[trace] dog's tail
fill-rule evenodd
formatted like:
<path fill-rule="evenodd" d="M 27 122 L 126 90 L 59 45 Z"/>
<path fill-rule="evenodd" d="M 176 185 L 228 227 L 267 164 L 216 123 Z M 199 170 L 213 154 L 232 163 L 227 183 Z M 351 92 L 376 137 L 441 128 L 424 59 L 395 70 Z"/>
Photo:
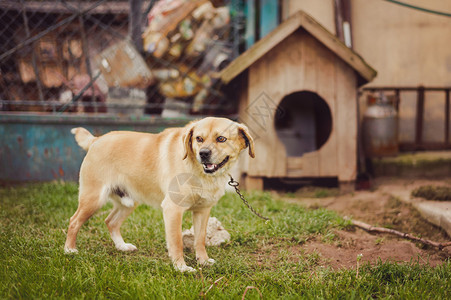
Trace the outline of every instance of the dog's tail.
<path fill-rule="evenodd" d="M 75 139 L 79 146 L 85 150 L 88 151 L 90 147 L 97 138 L 98 137 L 93 136 L 89 131 L 84 128 L 80 127 L 75 128 L 71 129 L 71 133 L 75 135 Z"/>

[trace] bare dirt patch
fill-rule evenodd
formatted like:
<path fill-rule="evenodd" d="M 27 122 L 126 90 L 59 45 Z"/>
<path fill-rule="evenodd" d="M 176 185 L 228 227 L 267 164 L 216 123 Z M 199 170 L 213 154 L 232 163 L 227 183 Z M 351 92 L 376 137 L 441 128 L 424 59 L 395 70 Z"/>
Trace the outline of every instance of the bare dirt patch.
<path fill-rule="evenodd" d="M 306 253 L 318 252 L 321 258 L 320 264 L 337 269 L 355 267 L 358 255 L 362 255 L 360 263 L 368 262 L 374 265 L 377 261 L 404 262 L 416 262 L 433 266 L 443 263 L 451 254 L 445 250 L 441 251 L 430 249 L 424 249 L 413 243 L 405 240 L 398 239 L 384 235 L 373 235 L 357 228 L 354 232 L 338 231 L 335 243 L 324 243 L 315 241 L 308 243 L 304 246 Z"/>
<path fill-rule="evenodd" d="M 396 195 L 400 193 L 409 193 L 414 188 L 425 183 L 421 181 L 386 180 L 382 179 L 374 183 L 374 191 L 357 191 L 349 194 L 323 198 L 304 198 L 302 189 L 291 197 L 282 199 L 307 206 L 312 209 L 323 207 L 332 210 L 337 211 L 340 215 L 349 217 L 375 226 L 391 228 L 403 232 L 412 234 L 416 236 L 438 242 L 446 242 L 450 240 L 445 231 L 429 223 L 421 217 L 417 210 L 410 204 L 400 200 Z M 335 269 L 356 267 L 357 255 L 363 254 L 360 263 L 368 262 L 374 265 L 378 260 L 396 262 L 416 262 L 433 266 L 440 264 L 451 257 L 451 247 L 440 250 L 418 244 L 388 234 L 371 234 L 363 230 L 353 227 L 346 231 L 336 231 L 334 240 L 325 242 L 316 240 L 310 241 L 303 245 L 296 246 L 292 250 L 294 260 L 297 252 L 307 254 L 318 253 L 320 257 L 319 264 L 329 266 Z M 437 184 L 447 184 L 450 180 L 442 181 Z"/>

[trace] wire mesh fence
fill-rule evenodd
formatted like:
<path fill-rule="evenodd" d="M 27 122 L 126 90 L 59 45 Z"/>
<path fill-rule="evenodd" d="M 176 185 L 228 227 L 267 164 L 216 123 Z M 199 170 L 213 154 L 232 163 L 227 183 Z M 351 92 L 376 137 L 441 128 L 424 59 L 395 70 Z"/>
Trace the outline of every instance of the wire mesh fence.
<path fill-rule="evenodd" d="M 1 0 L 0 8 L 0 111 L 16 111 L 66 113 L 111 113 L 134 114 L 161 114 L 165 116 L 176 116 L 190 114 L 226 114 L 235 112 L 236 103 L 232 103 L 222 89 L 217 75 L 240 51 L 244 26 L 243 1 L 173 0 L 147 1 L 143 0 L 115 1 L 110 0 L 82 1 L 49 0 L 45 1 Z"/>

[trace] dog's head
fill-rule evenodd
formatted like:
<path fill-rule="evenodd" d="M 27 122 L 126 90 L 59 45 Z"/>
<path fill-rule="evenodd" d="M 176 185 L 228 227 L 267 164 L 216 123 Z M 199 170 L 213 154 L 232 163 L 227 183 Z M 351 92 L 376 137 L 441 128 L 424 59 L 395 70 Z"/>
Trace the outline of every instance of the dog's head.
<path fill-rule="evenodd" d="M 183 136 L 184 154 L 183 160 L 189 158 L 198 163 L 202 167 L 204 174 L 214 174 L 218 172 L 222 173 L 229 169 L 230 165 L 237 159 L 241 151 L 247 148 L 251 157 L 255 157 L 254 150 L 254 143 L 247 127 L 243 125 L 224 118 L 217 118 L 210 117 L 190 123 L 186 126 L 186 130 Z"/>

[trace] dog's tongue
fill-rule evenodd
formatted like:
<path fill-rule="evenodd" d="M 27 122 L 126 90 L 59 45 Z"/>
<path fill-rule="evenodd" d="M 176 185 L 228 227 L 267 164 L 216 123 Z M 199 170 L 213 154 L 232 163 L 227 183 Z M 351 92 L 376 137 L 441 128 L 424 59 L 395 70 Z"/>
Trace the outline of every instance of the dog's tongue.
<path fill-rule="evenodd" d="M 216 164 L 205 164 L 206 169 L 209 170 L 214 170 L 216 168 Z"/>

